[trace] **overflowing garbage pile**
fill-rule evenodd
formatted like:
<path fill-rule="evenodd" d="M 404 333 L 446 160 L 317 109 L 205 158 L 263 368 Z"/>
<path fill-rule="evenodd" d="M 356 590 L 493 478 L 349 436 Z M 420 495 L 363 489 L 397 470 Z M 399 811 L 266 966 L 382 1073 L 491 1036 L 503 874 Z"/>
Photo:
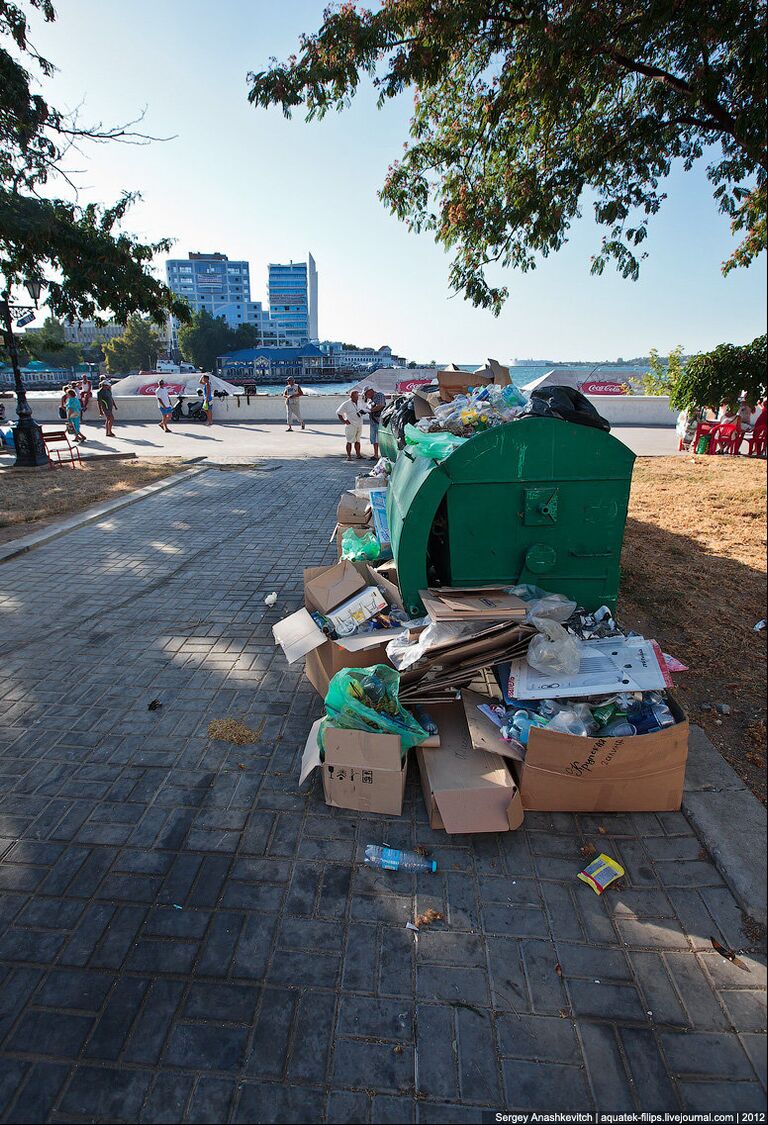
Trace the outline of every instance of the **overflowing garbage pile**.
<path fill-rule="evenodd" d="M 609 431 L 610 427 L 585 396 L 570 386 L 549 385 L 536 388 L 528 394 L 514 383 L 507 368 L 495 364 L 493 368 L 485 368 L 469 374 L 453 367 L 440 371 L 435 384 L 421 387 L 406 395 L 398 396 L 381 414 L 381 424 L 391 433 L 399 448 L 410 447 L 415 454 L 440 460 L 475 434 L 527 417 L 552 417 Z"/>
<path fill-rule="evenodd" d="M 528 810 L 583 812 L 662 811 L 680 808 L 689 727 L 672 691 L 671 673 L 686 670 L 653 641 L 622 629 L 607 606 L 589 613 L 568 597 L 531 584 L 461 587 L 439 586 L 419 591 L 423 612 L 416 616 L 405 609 L 391 552 L 386 503 L 391 464 L 384 459 L 341 496 L 331 540 L 337 543 L 338 563 L 305 570 L 304 607 L 274 625 L 274 635 L 289 662 L 304 659 L 306 675 L 325 703 L 325 715 L 313 726 L 303 755 L 300 784 L 319 769 L 326 802 L 337 807 L 400 815 L 409 763 L 415 757 L 431 826 L 452 833 L 515 830 Z M 477 409 L 477 396 L 439 416 L 449 426 L 494 425 L 504 411 L 524 410 L 508 387 L 490 394 L 485 421 L 461 413 Z M 436 432 L 466 441 L 465 435 L 446 429 Z"/>

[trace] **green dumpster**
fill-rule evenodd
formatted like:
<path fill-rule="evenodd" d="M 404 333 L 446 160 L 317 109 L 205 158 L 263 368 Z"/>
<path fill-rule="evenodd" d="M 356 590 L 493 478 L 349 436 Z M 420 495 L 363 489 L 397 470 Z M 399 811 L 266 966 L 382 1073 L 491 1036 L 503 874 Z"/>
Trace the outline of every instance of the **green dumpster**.
<path fill-rule="evenodd" d="M 568 596 L 591 611 L 605 604 L 615 611 L 620 575 L 620 560 L 634 455 L 621 441 L 601 430 L 552 418 L 529 417 L 476 434 L 439 463 L 404 449 L 396 459 L 388 493 L 388 516 L 393 552 L 405 605 L 412 614 L 424 612 L 418 591 L 433 585 L 533 584 Z"/>
<path fill-rule="evenodd" d="M 387 458 L 394 463 L 397 458 L 399 451 L 396 439 L 394 435 L 388 426 L 381 425 L 379 429 L 379 445 L 380 455 Z"/>

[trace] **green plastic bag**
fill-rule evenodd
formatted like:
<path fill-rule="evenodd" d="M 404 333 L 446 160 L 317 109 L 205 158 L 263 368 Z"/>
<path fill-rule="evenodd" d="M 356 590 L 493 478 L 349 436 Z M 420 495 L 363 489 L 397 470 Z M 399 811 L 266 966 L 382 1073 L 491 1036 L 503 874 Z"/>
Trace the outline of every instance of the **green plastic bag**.
<path fill-rule="evenodd" d="M 443 460 L 453 452 L 456 448 L 464 443 L 467 439 L 447 432 L 426 433 L 409 423 L 404 429 L 405 442 L 416 454 L 437 461 Z"/>
<path fill-rule="evenodd" d="M 395 734 L 401 739 L 401 755 L 403 759 L 410 748 L 427 740 L 430 735 L 400 704 L 398 699 L 400 676 L 393 668 L 385 665 L 375 665 L 367 668 L 346 668 L 337 673 L 330 682 L 325 699 L 326 715 L 320 726 L 318 738 L 321 755 L 324 759 L 324 728 L 329 725 L 339 728 L 368 731 L 372 733 Z"/>
<path fill-rule="evenodd" d="M 342 536 L 341 560 L 354 561 L 373 561 L 378 559 L 381 553 L 381 546 L 373 532 L 368 532 L 358 535 L 352 528 L 348 528 Z"/>

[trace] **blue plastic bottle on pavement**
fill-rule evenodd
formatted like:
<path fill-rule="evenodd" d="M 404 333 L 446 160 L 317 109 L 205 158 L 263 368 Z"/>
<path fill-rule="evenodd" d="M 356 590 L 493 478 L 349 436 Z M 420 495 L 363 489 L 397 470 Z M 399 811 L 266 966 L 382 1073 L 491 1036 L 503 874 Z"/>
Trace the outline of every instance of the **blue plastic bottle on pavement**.
<path fill-rule="evenodd" d="M 384 870 L 402 870 L 414 872 L 427 872 L 432 873 L 437 870 L 437 862 L 423 857 L 413 852 L 374 845 L 367 845 L 365 851 L 365 865 Z"/>

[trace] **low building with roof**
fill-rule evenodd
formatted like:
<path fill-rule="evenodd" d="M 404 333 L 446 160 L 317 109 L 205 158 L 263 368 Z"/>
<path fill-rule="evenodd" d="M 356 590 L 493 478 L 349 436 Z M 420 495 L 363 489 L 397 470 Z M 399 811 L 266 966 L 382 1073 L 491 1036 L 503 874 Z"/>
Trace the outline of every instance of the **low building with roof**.
<path fill-rule="evenodd" d="M 264 385 L 284 381 L 291 377 L 300 382 L 314 383 L 331 382 L 338 378 L 338 374 L 326 355 L 316 345 L 306 344 L 298 347 L 256 347 L 237 350 L 217 357 L 217 371 L 223 378 L 244 385 Z"/>

